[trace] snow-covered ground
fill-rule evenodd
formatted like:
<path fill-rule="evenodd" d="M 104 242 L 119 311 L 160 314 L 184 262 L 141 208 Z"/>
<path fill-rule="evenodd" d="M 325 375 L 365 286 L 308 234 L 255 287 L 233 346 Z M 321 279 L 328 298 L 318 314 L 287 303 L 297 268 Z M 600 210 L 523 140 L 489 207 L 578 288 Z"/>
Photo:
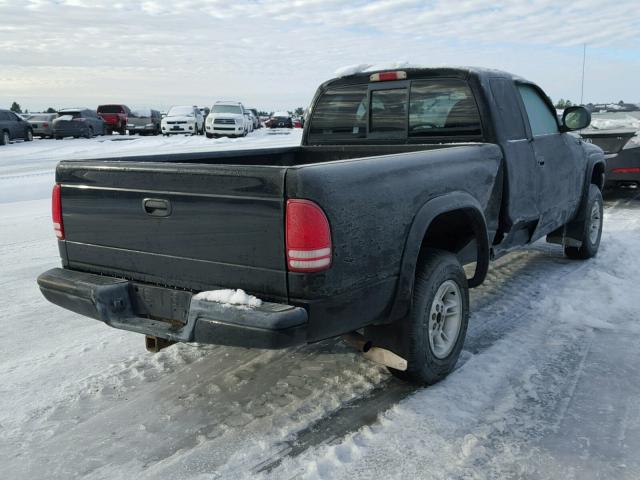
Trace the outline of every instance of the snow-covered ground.
<path fill-rule="evenodd" d="M 640 475 L 640 318 L 637 306 L 640 296 L 640 191 L 630 189 L 608 194 L 604 233 L 599 257 L 583 263 L 565 259 L 559 247 L 542 243 L 504 257 L 492 265 L 486 284 L 471 293 L 472 316 L 467 341 L 457 370 L 435 387 L 416 389 L 395 380 L 383 369 L 366 361 L 339 340 L 280 351 L 178 344 L 156 354 L 146 353 L 142 336 L 114 329 L 46 303 L 34 283 L 38 273 L 60 264 L 49 214 L 53 165 L 60 159 L 159 152 L 297 144 L 300 134 L 269 136 L 262 130 L 244 139 L 214 141 L 196 137 L 41 141 L 0 147 L 0 403 L 0 477 L 8 479 L 103 479 L 372 478 L 479 479 L 491 478 L 638 479 Z"/>

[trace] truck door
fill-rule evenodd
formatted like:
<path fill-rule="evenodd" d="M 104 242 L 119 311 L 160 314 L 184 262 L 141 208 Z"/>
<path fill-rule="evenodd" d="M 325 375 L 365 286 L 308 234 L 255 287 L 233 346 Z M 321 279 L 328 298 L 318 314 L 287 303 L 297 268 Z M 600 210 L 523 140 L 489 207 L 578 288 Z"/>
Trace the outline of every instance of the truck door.
<path fill-rule="evenodd" d="M 538 197 L 537 202 L 541 217 L 532 241 L 542 236 L 565 224 L 574 212 L 580 197 L 580 186 L 582 182 L 584 168 L 579 169 L 577 151 L 572 149 L 565 138 L 566 134 L 561 134 L 555 111 L 538 88 L 530 84 L 518 83 L 517 87 L 528 119 L 529 139 L 535 156 Z"/>
<path fill-rule="evenodd" d="M 537 165 L 532 146 L 528 138 L 523 115 L 519 107 L 520 102 L 513 80 L 500 77 L 490 78 L 490 87 L 495 107 L 494 115 L 496 124 L 496 134 L 497 140 L 504 152 L 504 190 L 501 208 L 500 225 L 502 232 L 506 234 L 506 245 L 527 243 L 538 223 L 540 215 L 538 201 Z"/>

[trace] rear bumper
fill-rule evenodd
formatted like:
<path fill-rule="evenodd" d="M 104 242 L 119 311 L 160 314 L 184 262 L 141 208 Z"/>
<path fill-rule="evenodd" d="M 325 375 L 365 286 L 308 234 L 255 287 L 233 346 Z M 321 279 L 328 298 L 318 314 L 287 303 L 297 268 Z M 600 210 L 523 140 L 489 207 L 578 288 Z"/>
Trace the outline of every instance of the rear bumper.
<path fill-rule="evenodd" d="M 57 127 L 53 129 L 53 135 L 59 137 L 77 136 L 81 136 L 87 134 L 89 130 L 87 126 L 81 125 L 83 126 L 77 125 L 79 126 L 71 126 Z"/>
<path fill-rule="evenodd" d="M 45 298 L 55 304 L 75 312 L 101 321 L 113 327 L 181 342 L 194 342 L 257 348 L 277 349 L 305 343 L 307 338 L 307 311 L 301 307 L 265 302 L 257 308 L 231 306 L 218 303 L 194 299 L 189 292 L 152 286 L 140 293 L 138 284 L 122 279 L 97 275 L 60 268 L 55 268 L 42 273 L 38 278 L 38 284 Z M 186 295 L 185 310 L 183 318 L 160 320 L 153 313 L 179 310 Z"/>

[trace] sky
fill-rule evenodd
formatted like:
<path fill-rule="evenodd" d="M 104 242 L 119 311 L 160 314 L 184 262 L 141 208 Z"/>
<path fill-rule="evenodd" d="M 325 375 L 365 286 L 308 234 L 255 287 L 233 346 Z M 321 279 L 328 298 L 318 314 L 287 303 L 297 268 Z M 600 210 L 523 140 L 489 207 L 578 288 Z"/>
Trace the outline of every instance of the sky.
<path fill-rule="evenodd" d="M 0 107 L 8 108 L 13 100 L 32 111 L 53 107 L 97 106 L 102 103 L 125 103 L 131 107 L 152 107 L 162 109 L 179 104 L 210 105 L 217 100 L 239 100 L 248 106 L 271 111 L 308 105 L 319 83 L 334 77 L 337 70 L 347 65 L 367 63 L 377 65 L 401 62 L 430 66 L 467 65 L 504 69 L 538 83 L 552 99 L 580 100 L 583 47 L 587 43 L 584 92 L 584 102 L 640 102 L 640 17 L 637 0 L 600 1 L 514 0 L 479 1 L 349 0 L 236 0 L 166 1 L 0 0 Z"/>

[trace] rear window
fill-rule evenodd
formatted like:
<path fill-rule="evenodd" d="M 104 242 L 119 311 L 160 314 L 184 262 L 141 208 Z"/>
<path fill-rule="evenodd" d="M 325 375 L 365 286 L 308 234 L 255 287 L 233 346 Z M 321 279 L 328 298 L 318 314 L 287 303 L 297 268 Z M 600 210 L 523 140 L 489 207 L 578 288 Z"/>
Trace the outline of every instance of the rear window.
<path fill-rule="evenodd" d="M 371 91 L 371 120 L 369 132 L 374 133 L 399 134 L 404 134 L 406 130 L 407 118 L 407 97 L 405 88 L 401 89 L 377 90 Z"/>
<path fill-rule="evenodd" d="M 336 139 L 344 140 L 356 138 L 366 138 L 367 109 L 366 105 L 368 86 L 364 84 L 330 89 L 325 92 L 315 105 L 309 128 L 310 139 L 325 141 Z"/>
<path fill-rule="evenodd" d="M 124 113 L 124 111 L 122 107 L 118 105 L 106 105 L 98 107 L 97 111 L 100 113 L 109 113 L 113 114 L 120 113 Z"/>
<path fill-rule="evenodd" d="M 81 112 L 77 111 L 61 111 L 60 113 L 59 111 L 59 116 L 62 117 L 64 116 L 74 118 L 80 118 L 82 117 Z"/>
<path fill-rule="evenodd" d="M 461 80 L 417 80 L 412 82 L 410 97 L 409 136 L 413 137 L 436 136 L 475 136 L 481 134 L 480 116 L 472 93 L 467 83 Z"/>
<path fill-rule="evenodd" d="M 428 141 L 430 137 L 444 137 L 453 142 L 458 136 L 461 140 L 475 139 L 482 135 L 480 116 L 471 89 L 465 81 L 457 79 L 428 79 L 424 80 L 413 80 L 408 91 L 406 84 L 395 88 L 391 85 L 386 90 L 383 84 L 368 85 L 366 84 L 329 88 L 316 103 L 309 124 L 309 142 L 355 141 L 363 139 L 416 140 Z"/>

